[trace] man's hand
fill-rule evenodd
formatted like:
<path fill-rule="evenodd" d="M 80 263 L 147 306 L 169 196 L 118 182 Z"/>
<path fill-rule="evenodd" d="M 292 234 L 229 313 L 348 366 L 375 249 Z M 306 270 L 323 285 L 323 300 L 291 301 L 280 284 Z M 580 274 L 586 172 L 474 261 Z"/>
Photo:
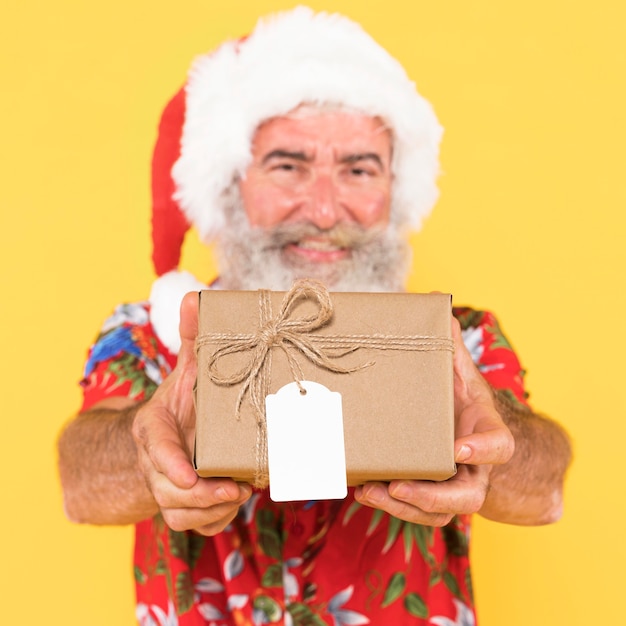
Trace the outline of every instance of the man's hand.
<path fill-rule="evenodd" d="M 192 292 L 184 298 L 181 308 L 180 332 L 181 336 L 181 348 L 176 367 L 172 373 L 159 387 L 152 398 L 137 411 L 132 430 L 138 453 L 138 463 L 148 486 L 167 524 L 174 530 L 185 530 L 192 529 L 202 534 L 211 535 L 218 533 L 236 516 L 239 506 L 250 497 L 252 490 L 248 484 L 239 484 L 229 479 L 208 479 L 198 477 L 191 463 L 195 431 L 195 411 L 193 403 L 193 391 L 197 367 L 194 344 L 197 333 L 198 315 L 198 295 Z"/>
<path fill-rule="evenodd" d="M 497 409 L 493 392 L 475 366 L 469 353 L 463 342 L 458 320 L 452 319 L 455 347 L 454 368 L 455 441 L 454 448 L 458 470 L 455 476 L 445 482 L 415 481 L 400 480 L 389 483 L 369 483 L 356 489 L 355 497 L 360 503 L 383 510 L 396 517 L 416 523 L 435 526 L 442 526 L 450 522 L 454 515 L 475 513 L 481 510 L 487 498 L 490 487 L 490 476 L 493 466 L 507 463 L 513 455 L 515 446 L 513 437 Z"/>

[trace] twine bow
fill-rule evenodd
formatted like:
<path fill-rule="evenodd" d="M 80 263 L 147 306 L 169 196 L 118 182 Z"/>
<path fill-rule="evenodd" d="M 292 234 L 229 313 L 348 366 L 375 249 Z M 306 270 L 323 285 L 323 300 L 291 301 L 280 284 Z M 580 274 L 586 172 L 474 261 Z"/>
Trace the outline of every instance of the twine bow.
<path fill-rule="evenodd" d="M 331 355 L 308 334 L 322 327 L 333 317 L 333 305 L 327 289 L 321 282 L 310 279 L 302 279 L 295 282 L 290 291 L 286 293 L 277 316 L 272 318 L 270 292 L 265 290 L 259 290 L 259 305 L 260 321 L 258 329 L 253 333 L 232 334 L 210 333 L 199 336 L 196 343 L 196 349 L 207 344 L 225 344 L 210 355 L 205 369 L 211 381 L 219 386 L 242 384 L 236 403 L 236 414 L 239 418 L 242 403 L 248 392 L 258 420 L 265 417 L 265 400 L 271 367 L 271 348 L 280 348 L 286 356 L 293 378 L 301 392 L 306 393 L 300 382 L 304 375 L 293 353 L 300 353 L 317 366 L 338 373 L 350 373 L 371 365 L 369 363 L 349 368 L 342 367 L 331 360 L 354 350 L 349 348 L 338 354 Z M 221 373 L 217 366 L 218 361 L 228 355 L 241 352 L 250 353 L 250 358 L 243 368 L 230 375 Z M 291 318 L 290 316 L 295 305 L 300 299 L 313 299 L 317 305 L 317 311 L 313 315 Z"/>

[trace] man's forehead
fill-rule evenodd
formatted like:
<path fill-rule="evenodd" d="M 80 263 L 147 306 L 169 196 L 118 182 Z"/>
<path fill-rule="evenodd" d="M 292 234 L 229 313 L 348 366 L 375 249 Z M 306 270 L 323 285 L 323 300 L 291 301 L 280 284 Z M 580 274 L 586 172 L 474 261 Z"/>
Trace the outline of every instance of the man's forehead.
<path fill-rule="evenodd" d="M 355 119 L 370 119 L 384 128 L 380 130 L 391 130 L 380 116 L 373 115 L 358 109 L 339 104 L 331 103 L 303 103 L 288 112 L 265 119 L 259 125 L 257 129 L 269 122 L 276 120 L 304 120 L 325 115 L 330 116 L 337 114 Z"/>
<path fill-rule="evenodd" d="M 259 139 L 296 142 L 302 138 L 298 136 L 298 130 L 305 136 L 307 129 L 311 129 L 331 132 L 339 130 L 339 134 L 332 136 L 345 141 L 364 142 L 368 139 L 383 140 L 391 147 L 393 140 L 392 132 L 382 118 L 354 109 L 332 104 L 307 104 L 301 105 L 286 113 L 263 120 L 256 129 L 253 138 L 253 144 L 257 144 Z M 317 132 L 313 136 L 318 137 Z"/>

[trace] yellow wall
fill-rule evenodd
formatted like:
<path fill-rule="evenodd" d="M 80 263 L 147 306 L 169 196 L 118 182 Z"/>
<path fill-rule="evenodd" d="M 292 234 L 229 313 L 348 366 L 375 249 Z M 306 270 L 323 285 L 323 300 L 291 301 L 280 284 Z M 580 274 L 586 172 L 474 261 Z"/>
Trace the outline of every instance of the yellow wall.
<path fill-rule="evenodd" d="M 624 291 L 626 206 L 625 44 L 623 3 L 611 0 L 589 3 L 554 0 L 448 2 L 339 0 L 310 4 L 341 11 L 358 20 L 401 61 L 436 108 L 446 129 L 443 153 L 442 199 L 423 233 L 415 238 L 415 290 L 450 290 L 459 302 L 495 309 L 529 371 L 528 381 L 536 407 L 560 419 L 574 435 L 577 459 L 569 477 L 565 518 L 556 526 L 529 530 L 476 521 L 474 549 L 477 594 L 483 626 L 542 626 L 617 623 L 623 613 L 626 502 L 622 478 L 623 441 L 626 434 L 622 315 L 626 307 Z M 0 211 L 2 436 L 0 446 L 2 561 L 0 576 L 2 624 L 62 623 L 66 626 L 133 625 L 130 529 L 78 527 L 65 522 L 55 467 L 55 434 L 79 405 L 79 376 L 88 343 L 115 302 L 145 297 L 152 275 L 149 260 L 148 163 L 160 107 L 181 83 L 190 59 L 225 37 L 246 33 L 257 15 L 292 3 L 244 0 L 238 2 L 118 0 L 104 2 L 25 0 L 5 6 L 1 22 Z M 210 256 L 192 241 L 185 254 L 185 266 L 208 277 Z"/>

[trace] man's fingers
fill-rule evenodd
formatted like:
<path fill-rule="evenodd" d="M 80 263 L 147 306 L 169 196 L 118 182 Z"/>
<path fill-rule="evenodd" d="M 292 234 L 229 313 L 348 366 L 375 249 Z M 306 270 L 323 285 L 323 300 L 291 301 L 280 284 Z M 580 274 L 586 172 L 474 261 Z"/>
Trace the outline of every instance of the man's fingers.
<path fill-rule="evenodd" d="M 488 491 L 489 479 L 489 470 L 485 468 L 478 468 L 466 466 L 460 466 L 456 475 L 452 479 L 440 482 L 420 481 L 392 481 L 389 486 L 389 492 L 392 497 L 412 504 L 430 514 L 471 514 L 476 512 L 482 507 Z"/>
<path fill-rule="evenodd" d="M 163 509 L 176 509 L 180 508 L 199 509 L 207 509 L 225 504 L 242 503 L 250 497 L 252 490 L 248 484 L 240 484 L 230 479 L 219 479 L 197 478 L 196 484 L 188 489 L 182 489 L 173 484 L 163 474 L 155 474 L 152 478 L 152 486 L 154 495 L 158 505 Z"/>
<path fill-rule="evenodd" d="M 381 483 L 369 483 L 357 489 L 354 497 L 363 504 L 383 510 L 394 516 L 407 521 L 434 526 L 442 526 L 448 523 L 455 514 L 474 514 L 483 506 L 488 490 L 488 469 L 461 466 L 456 476 L 450 480 L 441 482 L 421 481 L 393 481 L 388 485 Z"/>
<path fill-rule="evenodd" d="M 395 498 L 390 493 L 389 486 L 383 483 L 368 483 L 355 489 L 355 499 L 362 504 L 384 511 L 400 519 L 411 522 L 432 526 L 443 526 L 450 522 L 454 515 L 448 513 L 430 512 L 414 503 Z"/>
<path fill-rule="evenodd" d="M 222 516 L 221 518 L 214 522 L 204 524 L 200 526 L 194 525 L 192 528 L 196 533 L 207 536 L 213 536 L 223 531 L 234 519 L 238 513 L 238 507 L 232 509 L 229 513 Z"/>
<path fill-rule="evenodd" d="M 185 490 L 176 488 L 163 475 L 157 475 L 152 486 L 154 496 L 166 522 L 172 529 L 180 531 L 193 529 L 203 534 L 214 534 L 220 531 L 234 518 L 242 504 L 251 496 L 252 490 L 249 485 L 239 484 L 229 479 L 199 479 L 192 489 Z"/>

